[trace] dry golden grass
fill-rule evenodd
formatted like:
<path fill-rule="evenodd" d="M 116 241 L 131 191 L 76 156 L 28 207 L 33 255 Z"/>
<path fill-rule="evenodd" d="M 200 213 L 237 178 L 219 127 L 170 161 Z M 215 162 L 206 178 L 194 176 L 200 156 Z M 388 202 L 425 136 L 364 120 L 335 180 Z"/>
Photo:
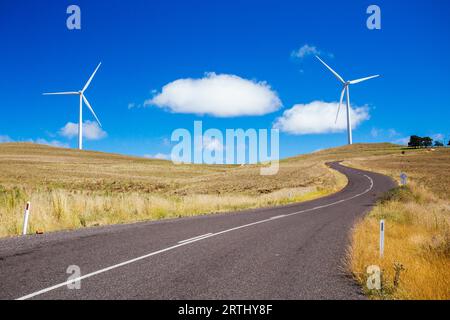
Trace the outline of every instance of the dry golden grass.
<path fill-rule="evenodd" d="M 23 211 L 26 201 L 31 201 L 32 207 L 29 231 L 33 233 L 37 231 L 45 232 L 89 226 L 168 218 L 277 205 L 317 198 L 341 189 L 346 183 L 346 178 L 329 169 L 322 160 L 318 161 L 313 157 L 300 158 L 294 161 L 282 161 L 278 175 L 261 177 L 259 165 L 243 166 L 174 165 L 168 161 L 144 159 L 104 153 L 64 149 L 32 144 L 14 143 L 12 144 L 0 144 L 0 236 L 19 235 L 23 219 Z"/>
<path fill-rule="evenodd" d="M 391 176 L 399 182 L 399 177 L 401 172 L 405 172 L 408 176 L 410 180 L 422 185 L 443 199 L 450 199 L 448 191 L 450 179 L 450 148 L 438 148 L 433 151 L 422 149 L 414 149 L 402 148 L 401 152 L 397 152 L 390 154 L 383 154 L 369 156 L 363 155 L 344 162 L 355 167 L 378 172 Z"/>
<path fill-rule="evenodd" d="M 326 195 L 328 191 L 313 188 L 285 189 L 271 193 L 257 196 L 233 195 L 216 195 L 200 194 L 185 196 L 168 196 L 154 195 L 135 192 L 106 194 L 88 194 L 80 192 L 76 193 L 63 190 L 56 190 L 44 192 L 34 192 L 29 195 L 17 189 L 7 190 L 0 190 L 1 221 L 0 228 L 0 235 L 16 235 L 20 233 L 23 221 L 23 213 L 24 203 L 29 199 L 32 205 L 29 229 L 33 232 L 40 230 L 45 232 L 65 229 L 73 229 L 90 226 L 115 224 L 146 220 L 155 220 L 188 216 L 217 212 L 232 211 L 245 209 L 279 205 L 293 202 L 309 200 Z"/>
<path fill-rule="evenodd" d="M 368 216 L 355 226 L 352 236 L 352 245 L 349 254 L 349 265 L 356 278 L 365 289 L 367 279 L 366 268 L 370 265 L 377 265 L 381 267 L 383 288 L 381 291 L 372 290 L 367 292 L 373 299 L 450 299 L 450 206 L 448 192 L 450 184 L 450 149 L 438 149 L 434 151 L 418 150 L 407 150 L 405 154 L 354 159 L 346 162 L 354 166 L 384 173 L 398 179 L 400 172 L 406 172 L 409 177 L 408 187 L 399 187 L 387 195 Z M 379 258 L 379 222 L 382 218 L 386 220 L 385 253 L 383 258 Z M 395 270 L 401 265 L 404 270 L 397 272 L 400 279 L 397 286 L 394 286 Z"/>
<path fill-rule="evenodd" d="M 129 157 L 120 155 L 70 149 L 62 149 L 39 145 L 23 143 L 12 143 L 10 144 L 0 144 L 0 184 L 5 188 L 19 187 L 30 190 L 48 190 L 61 189 L 71 191 L 108 192 L 113 193 L 134 192 L 171 195 L 210 194 L 216 195 L 225 194 L 254 195 L 266 194 L 286 188 L 308 187 L 316 185 L 325 188 L 334 188 L 336 175 L 321 162 L 311 158 L 302 159 L 292 162 L 282 162 L 278 174 L 273 176 L 261 176 L 259 165 L 237 166 L 215 165 L 174 165 L 169 161 Z"/>

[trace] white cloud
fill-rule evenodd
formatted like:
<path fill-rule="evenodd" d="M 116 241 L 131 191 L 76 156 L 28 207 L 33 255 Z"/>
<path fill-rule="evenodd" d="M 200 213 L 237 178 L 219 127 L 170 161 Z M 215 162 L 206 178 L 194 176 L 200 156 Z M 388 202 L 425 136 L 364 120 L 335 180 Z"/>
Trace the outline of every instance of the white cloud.
<path fill-rule="evenodd" d="M 321 53 L 321 51 L 315 46 L 311 46 L 307 44 L 305 44 L 300 48 L 296 50 L 292 51 L 291 55 L 292 57 L 302 59 L 306 57 L 306 56 L 315 55 L 320 55 Z"/>
<path fill-rule="evenodd" d="M 69 148 L 69 144 L 68 143 L 64 143 L 56 140 L 49 140 L 51 141 L 41 138 L 39 138 L 31 142 L 39 144 L 47 145 L 55 147 L 64 148 Z"/>
<path fill-rule="evenodd" d="M 274 124 L 274 128 L 278 129 L 283 132 L 299 135 L 328 133 L 346 131 L 346 109 L 341 106 L 341 112 L 337 122 L 335 125 L 335 119 L 338 106 L 337 102 L 328 103 L 321 101 L 314 101 L 308 104 L 298 104 L 287 110 L 283 113 L 282 117 L 277 118 Z M 352 128 L 356 128 L 359 124 L 370 117 L 367 106 L 351 109 Z"/>
<path fill-rule="evenodd" d="M 166 154 L 160 153 L 158 153 L 154 155 L 150 155 L 148 154 L 144 155 L 145 158 L 154 159 L 166 160 L 169 159 L 170 156 Z"/>
<path fill-rule="evenodd" d="M 163 138 L 162 141 L 163 145 L 166 146 L 170 146 L 171 144 L 171 143 L 170 139 L 166 138 Z"/>
<path fill-rule="evenodd" d="M 33 140 L 35 139 L 22 140 L 23 142 L 27 142 L 46 145 L 64 148 L 68 148 L 69 146 L 68 144 L 57 140 L 48 140 L 41 138 L 37 138 L 37 139 Z M 14 142 L 14 140 L 9 137 L 10 136 L 4 135 L 0 135 L 0 143 Z"/>
<path fill-rule="evenodd" d="M 107 136 L 107 133 L 100 128 L 97 122 L 87 120 L 83 124 L 83 137 L 88 140 L 98 140 L 103 138 Z M 78 135 L 78 124 L 69 122 L 62 128 L 61 128 L 59 132 L 61 136 L 68 138 L 72 138 Z"/>
<path fill-rule="evenodd" d="M 391 138 L 401 135 L 394 129 L 387 129 L 387 130 L 373 127 L 375 128 L 372 128 L 370 133 L 373 138 L 382 137 L 386 137 Z"/>
<path fill-rule="evenodd" d="M 0 135 L 0 143 L 4 143 L 13 142 L 13 141 L 9 136 L 5 135 Z"/>
<path fill-rule="evenodd" d="M 440 133 L 436 133 L 438 134 L 434 134 L 430 137 L 434 140 L 441 141 L 441 143 L 444 139 L 444 135 Z"/>
<path fill-rule="evenodd" d="M 387 130 L 388 132 L 388 136 L 391 138 L 397 136 L 398 136 L 401 134 L 394 129 L 389 129 Z"/>
<path fill-rule="evenodd" d="M 227 117 L 257 115 L 263 115 L 278 110 L 282 105 L 281 101 L 277 95 L 266 82 L 258 82 L 245 79 L 235 75 L 208 73 L 202 79 L 195 79 L 189 78 L 176 80 L 164 86 L 161 93 L 157 94 L 151 99 L 145 101 L 144 105 L 153 105 L 162 108 L 166 108 L 175 113 L 207 114 L 218 117 Z"/>
<path fill-rule="evenodd" d="M 143 106 L 142 104 L 138 104 L 133 102 L 129 102 L 131 103 L 128 103 L 128 109 L 142 108 Z"/>
<path fill-rule="evenodd" d="M 392 143 L 402 145 L 408 145 L 409 141 L 410 141 L 410 137 L 408 136 L 409 137 L 405 137 L 397 139 L 393 141 L 392 142 Z"/>
<path fill-rule="evenodd" d="M 381 130 L 376 128 L 372 128 L 370 133 L 372 137 L 376 138 L 377 137 L 381 134 L 380 133 Z"/>
<path fill-rule="evenodd" d="M 208 136 L 204 137 L 203 138 L 203 149 L 210 151 L 221 151 L 225 148 L 224 147 L 222 143 L 219 139 L 207 137 Z"/>

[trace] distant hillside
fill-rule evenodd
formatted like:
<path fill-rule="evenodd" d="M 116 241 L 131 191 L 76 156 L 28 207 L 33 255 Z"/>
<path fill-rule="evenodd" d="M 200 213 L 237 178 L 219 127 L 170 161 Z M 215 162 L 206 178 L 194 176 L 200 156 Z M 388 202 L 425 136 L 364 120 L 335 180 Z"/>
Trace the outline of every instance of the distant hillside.
<path fill-rule="evenodd" d="M 386 143 L 382 144 L 358 144 L 325 150 L 282 160 L 279 173 L 273 176 L 260 176 L 258 165 L 237 166 L 223 165 L 175 165 L 168 161 L 127 156 L 107 153 L 58 148 L 28 143 L 6 143 L 0 145 L 0 184 L 4 187 L 19 187 L 29 190 L 52 190 L 57 189 L 99 192 L 134 192 L 181 195 L 196 194 L 242 194 L 253 195 L 264 194 L 283 189 L 319 185 L 325 188 L 335 185 L 334 176 L 323 164 L 327 161 L 352 159 L 394 155 L 405 158 L 402 152 L 404 148 L 400 146 Z M 413 154 L 424 154 L 423 150 L 406 150 L 407 157 Z"/>
<path fill-rule="evenodd" d="M 406 151 L 406 155 L 402 154 L 402 147 L 390 144 L 363 144 L 330 149 L 282 160 L 278 174 L 271 176 L 260 176 L 260 165 L 233 166 L 229 165 L 175 165 L 169 161 L 149 159 L 97 152 L 58 148 L 27 143 L 0 143 L 0 232 L 0 236 L 17 234 L 21 227 L 23 204 L 31 199 L 34 211 L 31 228 L 49 231 L 93 225 L 182 216 L 282 204 L 316 198 L 337 191 L 346 185 L 346 178 L 325 166 L 325 162 L 333 160 L 364 159 L 393 156 L 407 158 L 425 151 Z"/>

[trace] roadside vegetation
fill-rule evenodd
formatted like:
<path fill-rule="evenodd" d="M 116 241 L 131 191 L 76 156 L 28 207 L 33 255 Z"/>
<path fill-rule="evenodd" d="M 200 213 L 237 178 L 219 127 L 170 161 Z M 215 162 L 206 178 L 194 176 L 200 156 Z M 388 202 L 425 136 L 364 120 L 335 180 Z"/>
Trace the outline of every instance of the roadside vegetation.
<path fill-rule="evenodd" d="M 355 226 L 352 236 L 352 245 L 349 254 L 349 266 L 357 280 L 372 299 L 450 299 L 450 199 L 448 194 L 450 183 L 450 149 L 445 148 L 414 150 L 405 148 L 401 153 L 387 156 L 383 155 L 367 158 L 362 157 L 345 162 L 354 167 L 375 171 L 389 175 L 398 181 L 402 171 L 408 175 L 407 185 L 396 188 L 385 196 L 366 217 Z M 369 265 L 378 265 L 382 272 L 382 290 L 368 290 L 366 284 L 368 276 L 366 270 Z M 385 247 L 383 259 L 379 255 L 379 223 L 380 219 L 385 219 Z"/>

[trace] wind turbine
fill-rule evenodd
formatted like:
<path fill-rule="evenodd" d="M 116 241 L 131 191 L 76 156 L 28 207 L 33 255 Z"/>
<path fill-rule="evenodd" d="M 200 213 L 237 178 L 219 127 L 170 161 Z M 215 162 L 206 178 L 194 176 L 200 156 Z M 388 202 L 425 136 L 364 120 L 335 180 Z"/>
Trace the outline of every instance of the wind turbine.
<path fill-rule="evenodd" d="M 375 78 L 380 76 L 376 75 L 367 77 L 355 80 L 346 81 L 335 71 L 316 55 L 316 57 L 325 67 L 331 71 L 334 75 L 343 85 L 343 89 L 341 93 L 340 101 L 339 106 L 337 112 L 335 123 L 337 123 L 338 118 L 343 99 L 345 93 L 347 98 L 347 122 L 348 140 L 348 144 L 351 145 L 352 143 L 352 131 L 351 122 L 350 107 L 350 103 L 349 86 L 355 84 Z"/>
<path fill-rule="evenodd" d="M 42 95 L 79 95 L 79 113 L 78 136 L 78 147 L 81 151 L 83 147 L 82 135 L 83 127 L 82 129 L 83 120 L 82 122 L 83 113 L 82 111 L 83 101 L 92 113 L 99 124 L 101 126 L 102 126 L 99 120 L 90 104 L 84 94 L 84 93 L 89 86 L 97 71 L 101 65 L 101 61 L 89 79 L 86 83 L 82 90 L 75 92 L 63 92 L 45 93 Z"/>

